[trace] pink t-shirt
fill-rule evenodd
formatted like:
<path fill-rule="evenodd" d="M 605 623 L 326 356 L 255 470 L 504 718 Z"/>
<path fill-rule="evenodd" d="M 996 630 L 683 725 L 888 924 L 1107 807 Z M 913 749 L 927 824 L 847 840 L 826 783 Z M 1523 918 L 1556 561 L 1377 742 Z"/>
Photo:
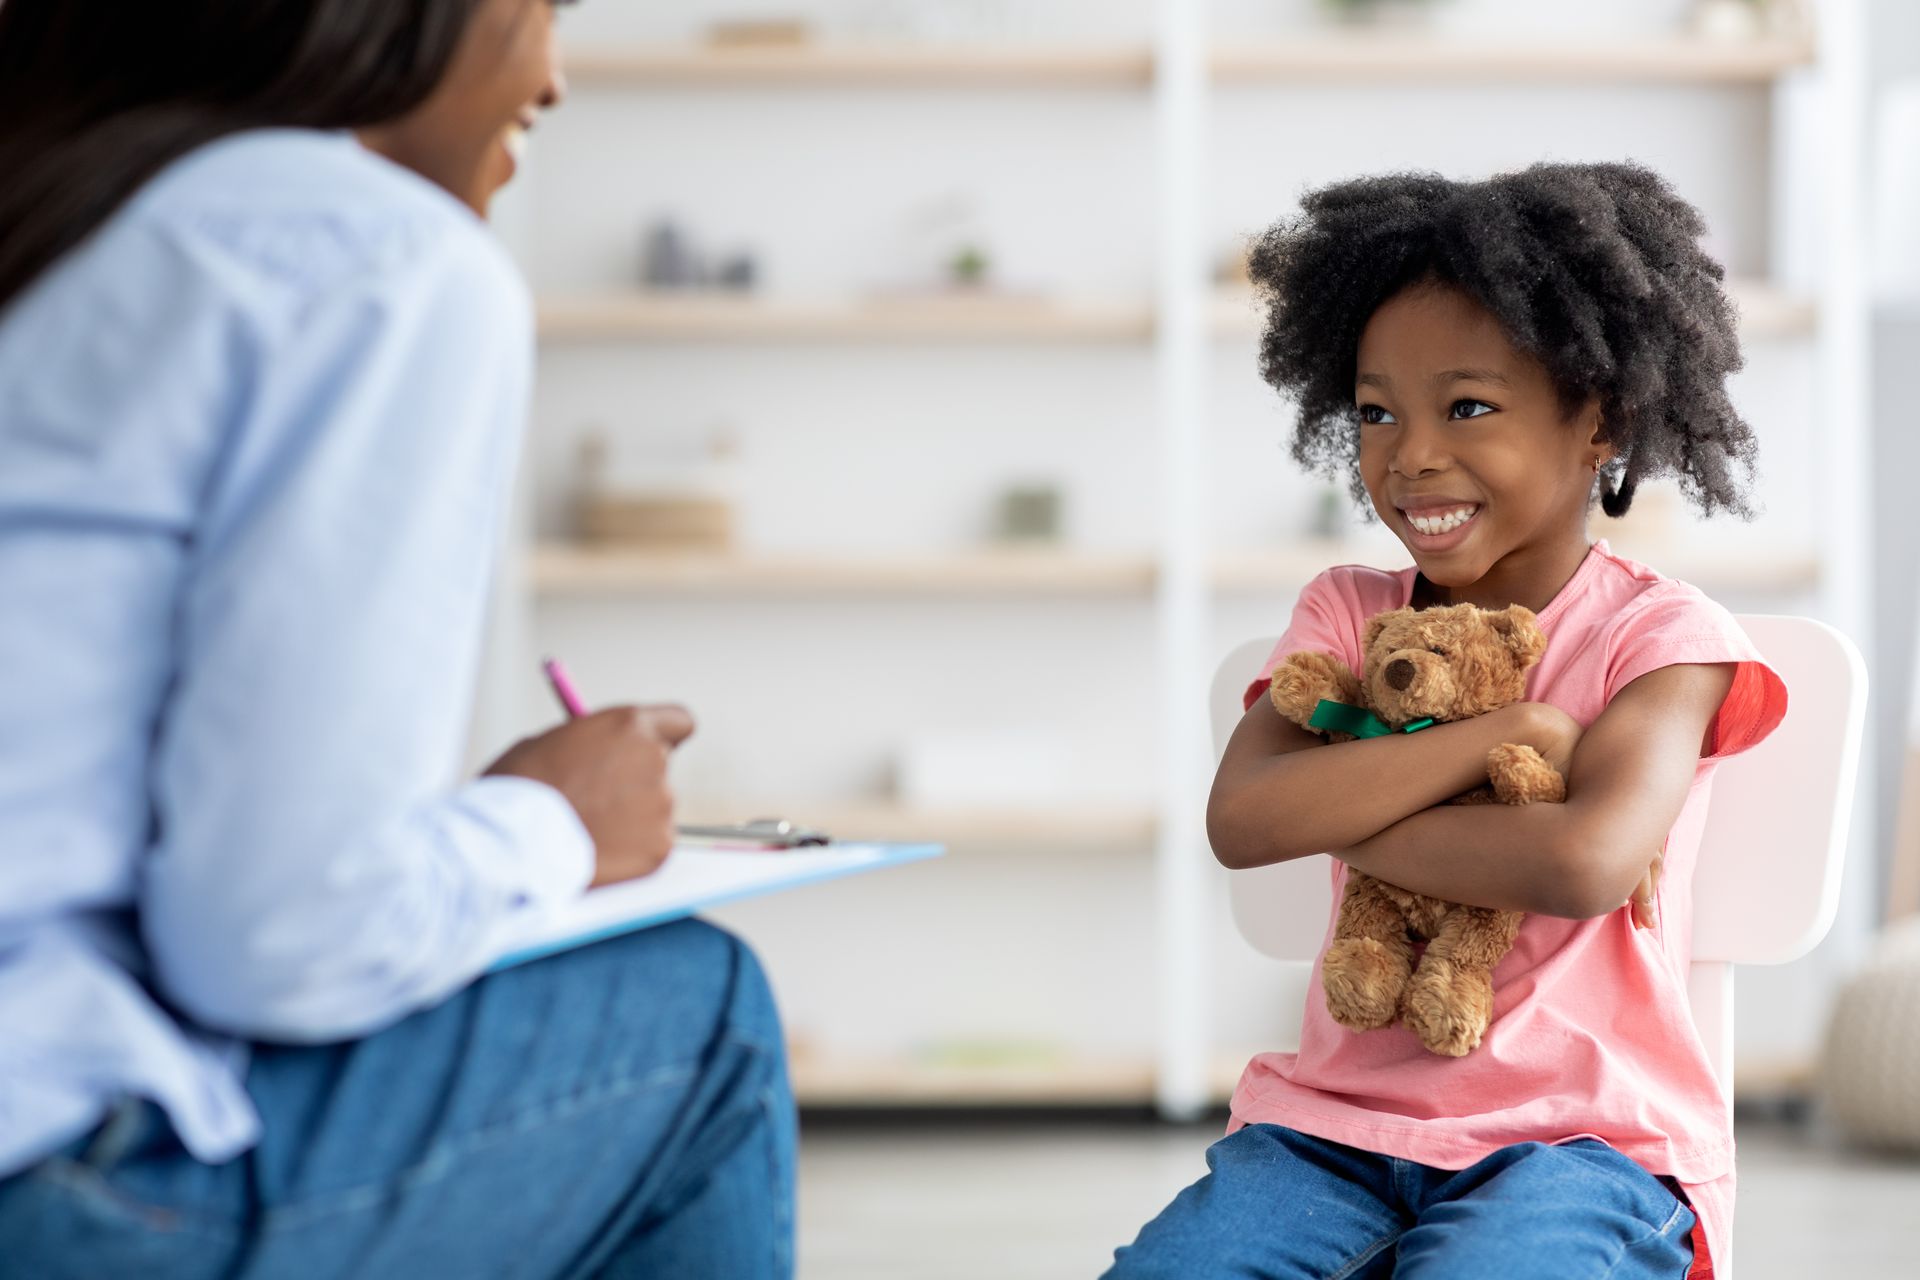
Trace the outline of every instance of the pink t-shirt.
<path fill-rule="evenodd" d="M 1559 706 L 1583 726 L 1591 725 L 1618 691 L 1648 671 L 1672 664 L 1740 663 L 1682 810 L 1669 834 L 1653 929 L 1636 929 L 1626 908 L 1586 921 L 1529 914 L 1510 953 L 1495 967 L 1493 1020 L 1480 1046 L 1462 1059 L 1432 1054 L 1402 1025 L 1358 1033 L 1334 1023 L 1320 998 L 1307 1002 L 1298 1053 L 1263 1053 L 1247 1066 L 1232 1101 L 1233 1127 L 1270 1122 L 1328 1140 L 1441 1168 L 1463 1169 L 1508 1144 L 1599 1138 L 1655 1175 L 1672 1175 L 1696 1212 L 1694 1277 L 1729 1276 L 1734 1177 L 1731 1115 L 1691 1020 L 1686 991 L 1691 948 L 1691 880 L 1717 762 L 1763 740 L 1785 715 L 1787 691 L 1727 611 L 1695 588 L 1615 555 L 1600 540 L 1539 617 L 1550 645 L 1527 679 L 1526 698 Z M 1247 705 L 1265 694 L 1266 677 L 1286 654 L 1304 650 L 1331 653 L 1359 671 L 1362 625 L 1371 614 L 1408 605 L 1417 573 L 1343 565 L 1321 574 L 1306 586 L 1274 654 L 1246 694 Z M 1346 865 L 1330 858 L 1336 905 Z M 1320 990 L 1317 960 L 1310 990 Z"/>

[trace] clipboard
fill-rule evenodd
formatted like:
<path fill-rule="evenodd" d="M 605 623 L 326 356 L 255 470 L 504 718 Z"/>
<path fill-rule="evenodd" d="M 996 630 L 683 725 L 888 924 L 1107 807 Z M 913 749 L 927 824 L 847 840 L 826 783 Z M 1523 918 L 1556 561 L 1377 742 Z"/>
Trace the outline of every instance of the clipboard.
<path fill-rule="evenodd" d="M 708 908 L 801 886 L 933 858 L 945 852 L 942 844 L 837 843 L 823 846 L 749 850 L 684 843 L 678 844 L 661 868 L 649 876 L 588 891 L 581 897 L 530 919 L 509 932 L 499 957 L 487 969 L 493 972 L 691 915 Z"/>

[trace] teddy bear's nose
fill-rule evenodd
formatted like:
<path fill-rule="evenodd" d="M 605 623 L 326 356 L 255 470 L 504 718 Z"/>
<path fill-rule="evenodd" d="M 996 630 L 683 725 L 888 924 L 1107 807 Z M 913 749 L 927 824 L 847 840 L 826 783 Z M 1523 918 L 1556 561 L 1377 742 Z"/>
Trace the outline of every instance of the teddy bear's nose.
<path fill-rule="evenodd" d="M 1397 691 L 1405 691 L 1413 681 L 1416 671 L 1414 664 L 1408 659 L 1400 658 L 1390 662 L 1384 669 L 1384 676 L 1388 686 Z"/>

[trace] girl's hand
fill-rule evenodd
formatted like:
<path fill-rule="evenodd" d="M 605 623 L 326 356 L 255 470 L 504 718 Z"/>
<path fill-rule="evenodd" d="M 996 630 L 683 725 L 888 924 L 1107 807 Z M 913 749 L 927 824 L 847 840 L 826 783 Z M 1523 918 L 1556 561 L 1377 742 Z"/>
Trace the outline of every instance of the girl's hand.
<path fill-rule="evenodd" d="M 1564 778 L 1568 777 L 1575 748 L 1584 731 L 1578 721 L 1558 707 L 1541 701 L 1514 704 L 1524 718 L 1522 742 L 1532 747 Z"/>
<path fill-rule="evenodd" d="M 1654 903 L 1663 866 L 1665 853 L 1664 846 L 1655 856 L 1635 889 L 1630 901 L 1633 922 L 1637 928 L 1652 929 L 1656 922 Z"/>
<path fill-rule="evenodd" d="M 1532 745 L 1563 777 L 1568 776 L 1574 751 L 1585 730 L 1575 719 L 1559 708 L 1545 703 L 1515 704 L 1524 711 L 1528 746 Z M 1651 929 L 1656 924 L 1655 903 L 1664 857 L 1664 848 L 1656 852 L 1629 899 L 1633 922 L 1636 928 Z"/>
<path fill-rule="evenodd" d="M 595 887 L 647 875 L 659 867 L 674 845 L 673 794 L 666 778 L 671 750 L 693 733 L 694 721 L 684 708 L 673 705 L 613 707 L 569 722 L 515 745 L 485 771 L 489 775 L 515 775 L 543 782 L 561 792 L 578 813 L 596 848 Z"/>

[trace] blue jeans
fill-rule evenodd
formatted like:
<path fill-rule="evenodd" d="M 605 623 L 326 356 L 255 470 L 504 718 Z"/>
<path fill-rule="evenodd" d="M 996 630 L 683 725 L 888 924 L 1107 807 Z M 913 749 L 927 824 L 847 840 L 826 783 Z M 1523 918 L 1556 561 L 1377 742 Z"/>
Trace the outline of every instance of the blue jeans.
<path fill-rule="evenodd" d="M 794 1118 L 778 1018 L 763 974 L 750 952 L 728 933 L 684 920 L 485 977 L 445 1002 L 358 1042 L 315 1047 L 256 1046 L 246 1083 L 265 1125 L 257 1147 L 218 1167 L 200 1163 L 181 1148 L 160 1112 L 144 1102 L 124 1109 L 87 1140 L 0 1184 L 0 1272 L 13 1277 L 286 1277 L 783 1277 L 791 1275 Z"/>
<path fill-rule="evenodd" d="M 1661 1277 L 1680 1280 L 1690 1267 L 1693 1214 L 1671 1187 L 1599 1141 L 1586 1139 L 1555 1146 L 1529 1142 L 1504 1148 L 1462 1171 L 1436 1169 L 1264 1124 L 1248 1126 L 1213 1144 L 1206 1155 L 1210 1173 L 1184 1190 L 1117 1255 L 1108 1280 L 1193 1277 L 1340 1280 L 1393 1276 L 1432 1280 L 1503 1280 Z"/>

